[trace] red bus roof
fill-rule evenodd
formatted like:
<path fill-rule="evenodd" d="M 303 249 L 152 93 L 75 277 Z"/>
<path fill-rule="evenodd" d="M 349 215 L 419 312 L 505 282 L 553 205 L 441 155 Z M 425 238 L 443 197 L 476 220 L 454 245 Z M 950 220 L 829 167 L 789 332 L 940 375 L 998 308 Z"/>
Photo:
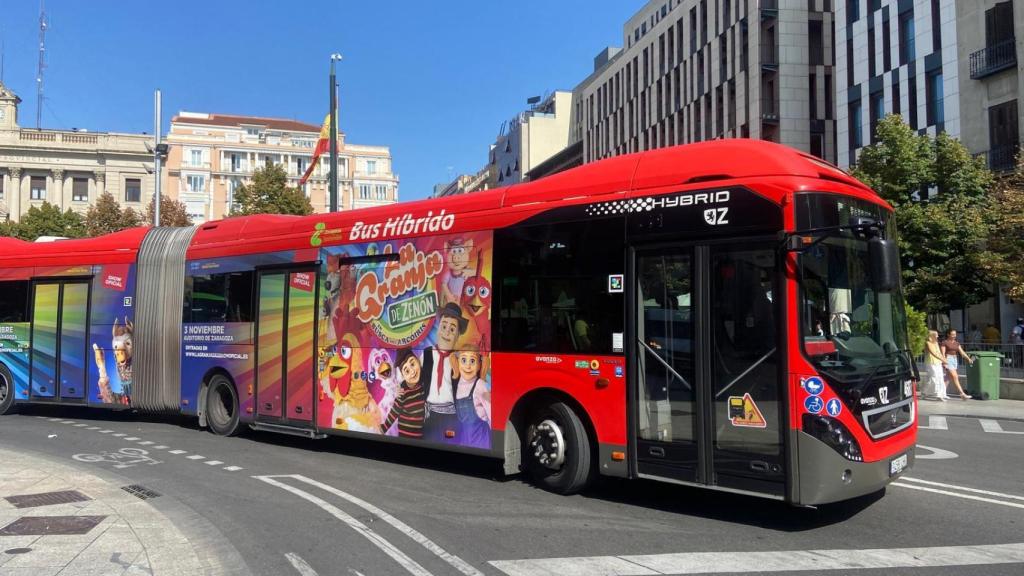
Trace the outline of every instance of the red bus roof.
<path fill-rule="evenodd" d="M 845 192 L 882 202 L 865 185 L 826 162 L 786 146 L 754 139 L 726 139 L 659 149 L 614 157 L 585 165 L 532 182 L 487 191 L 332 213 L 306 216 L 262 215 L 229 218 L 200 225 L 187 252 L 188 259 L 206 258 L 267 251 L 302 249 L 324 244 L 332 244 L 438 233 L 504 227 L 551 208 L 591 201 L 603 195 L 627 195 L 664 187 L 711 187 L 732 181 L 774 177 L 826 180 L 839 185 Z M 7 238 L 0 239 L 0 267 L 42 265 L 41 261 L 62 263 L 108 262 L 107 258 L 122 257 L 133 260 L 147 228 L 139 228 L 91 239 L 62 241 L 51 243 L 29 243 Z M 775 202 L 781 202 L 783 187 L 769 187 L 758 191 Z M 440 226 L 451 221 L 453 226 Z"/>

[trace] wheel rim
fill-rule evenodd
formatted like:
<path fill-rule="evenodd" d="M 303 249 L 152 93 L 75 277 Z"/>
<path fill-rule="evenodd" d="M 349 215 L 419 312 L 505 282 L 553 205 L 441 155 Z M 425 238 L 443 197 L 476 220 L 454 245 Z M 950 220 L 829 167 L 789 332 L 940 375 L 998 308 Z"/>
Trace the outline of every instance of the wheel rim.
<path fill-rule="evenodd" d="M 543 467 L 556 471 L 562 468 L 565 461 L 565 445 L 564 436 L 561 426 L 554 420 L 549 418 L 542 421 L 532 429 L 529 445 L 533 459 Z"/>
<path fill-rule="evenodd" d="M 0 374 L 0 405 L 2 405 L 7 399 L 9 392 L 9 384 L 5 374 Z"/>
<path fill-rule="evenodd" d="M 234 413 L 233 398 L 226 385 L 220 384 L 215 388 L 214 392 L 216 396 L 210 411 L 210 419 L 219 427 L 224 427 L 229 423 Z"/>

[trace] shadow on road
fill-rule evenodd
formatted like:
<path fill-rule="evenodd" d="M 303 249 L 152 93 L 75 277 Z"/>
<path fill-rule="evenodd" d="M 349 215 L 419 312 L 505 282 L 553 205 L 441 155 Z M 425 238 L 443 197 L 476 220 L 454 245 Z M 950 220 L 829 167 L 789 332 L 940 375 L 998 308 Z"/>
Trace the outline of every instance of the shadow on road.
<path fill-rule="evenodd" d="M 884 490 L 848 501 L 811 508 L 798 508 L 778 501 L 731 493 L 646 480 L 629 480 L 614 478 L 602 478 L 578 497 L 649 509 L 663 512 L 788 532 L 811 530 L 846 521 L 867 509 L 885 494 Z M 475 454 L 462 454 L 360 438 L 333 436 L 320 440 L 249 430 L 235 441 L 282 447 L 297 453 L 333 454 L 376 461 L 410 468 L 408 474 L 415 474 L 418 468 L 506 483 L 518 483 L 538 491 L 522 476 L 505 477 L 500 461 Z M 32 405 L 19 408 L 19 412 L 26 415 L 64 418 L 100 423 L 105 421 L 167 424 L 200 432 L 195 418 L 174 414 L 151 414 L 132 411 L 97 410 L 83 407 Z"/>

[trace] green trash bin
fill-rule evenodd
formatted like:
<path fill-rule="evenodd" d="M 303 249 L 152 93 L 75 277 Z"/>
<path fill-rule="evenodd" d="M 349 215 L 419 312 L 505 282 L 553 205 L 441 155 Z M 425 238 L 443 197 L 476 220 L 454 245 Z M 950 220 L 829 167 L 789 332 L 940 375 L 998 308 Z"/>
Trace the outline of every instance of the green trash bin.
<path fill-rule="evenodd" d="M 975 351 L 967 353 L 975 359 L 974 363 L 968 366 L 967 383 L 967 390 L 974 398 L 986 400 L 998 400 L 1000 396 L 1000 368 L 1003 354 L 993 351 Z"/>

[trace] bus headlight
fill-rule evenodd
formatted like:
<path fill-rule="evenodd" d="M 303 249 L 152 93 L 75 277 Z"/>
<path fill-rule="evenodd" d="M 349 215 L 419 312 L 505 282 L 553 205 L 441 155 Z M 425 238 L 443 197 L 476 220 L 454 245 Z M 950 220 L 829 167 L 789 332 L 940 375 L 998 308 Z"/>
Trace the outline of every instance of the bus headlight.
<path fill-rule="evenodd" d="M 850 460 L 860 462 L 864 460 L 859 444 L 849 431 L 839 420 L 823 415 L 803 414 L 802 427 L 804 432 L 820 440 L 844 457 Z"/>

